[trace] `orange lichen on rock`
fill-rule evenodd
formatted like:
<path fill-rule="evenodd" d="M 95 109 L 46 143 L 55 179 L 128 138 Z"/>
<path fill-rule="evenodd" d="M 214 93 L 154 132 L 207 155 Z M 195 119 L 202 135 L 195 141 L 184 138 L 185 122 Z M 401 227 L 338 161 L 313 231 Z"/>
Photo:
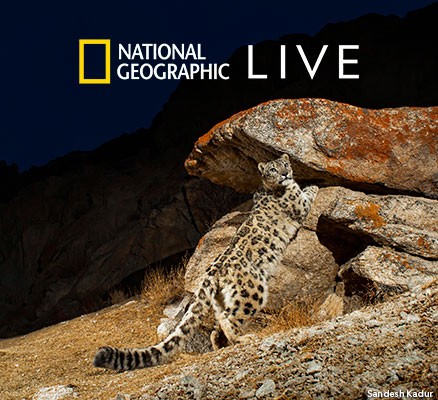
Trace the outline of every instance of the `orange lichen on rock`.
<path fill-rule="evenodd" d="M 220 132 L 221 127 L 234 121 L 242 117 L 246 114 L 250 113 L 253 109 L 247 109 L 249 110 L 244 110 L 237 113 L 233 115 L 229 118 L 220 122 L 215 125 L 206 133 L 200 137 L 198 139 L 195 143 L 195 148 L 201 148 L 207 146 L 210 142 L 217 132 Z"/>
<path fill-rule="evenodd" d="M 198 250 L 204 241 L 205 237 L 205 235 L 200 238 L 196 247 L 196 250 Z"/>
<path fill-rule="evenodd" d="M 209 131 L 205 134 L 198 138 L 198 139 L 195 143 L 195 147 L 202 147 L 209 143 L 209 142 L 213 136 L 214 130 L 217 127 L 215 127 Z"/>
<path fill-rule="evenodd" d="M 355 210 L 355 214 L 360 218 L 372 223 L 374 228 L 379 228 L 387 224 L 386 223 L 379 213 L 380 207 L 379 205 L 373 203 L 369 203 L 365 205 L 360 205 L 356 206 Z"/>
<path fill-rule="evenodd" d="M 342 177 L 353 180 L 355 180 L 358 178 L 347 168 L 345 168 L 344 163 L 342 160 L 328 160 L 332 162 L 327 164 L 326 169 L 327 171 L 336 176 Z"/>
<path fill-rule="evenodd" d="M 392 262 L 402 266 L 406 269 L 413 270 L 415 269 L 422 270 L 425 268 L 418 267 L 414 268 L 408 261 L 406 257 L 402 257 L 401 255 L 390 253 L 386 253 L 383 257 Z"/>
<path fill-rule="evenodd" d="M 417 241 L 418 246 L 419 246 L 426 249 L 428 252 L 430 249 L 430 245 L 428 241 L 422 237 L 419 237 Z"/>
<path fill-rule="evenodd" d="M 283 107 L 282 107 L 276 112 L 276 116 L 280 119 L 291 119 L 293 116 L 298 114 L 298 109 L 293 107 L 293 106 L 294 105 L 290 104 Z"/>
<path fill-rule="evenodd" d="M 282 99 L 272 100 L 238 113 L 212 127 L 207 133 L 199 138 L 187 159 L 186 167 L 190 174 L 201 176 L 241 192 L 254 189 L 252 184 L 246 184 L 241 172 L 245 170 L 248 181 L 254 180 L 256 162 L 268 159 L 274 154 L 285 152 L 291 156 L 296 166 L 307 176 L 320 179 L 328 186 L 347 180 L 353 186 L 360 188 L 374 186 L 381 192 L 392 189 L 421 193 L 433 198 L 438 196 L 438 191 L 435 182 L 437 137 L 438 133 L 436 121 L 438 107 L 419 108 L 405 107 L 394 109 L 367 109 L 323 99 L 304 98 L 300 99 Z M 241 167 L 230 170 L 230 165 L 238 164 L 242 160 Z"/>

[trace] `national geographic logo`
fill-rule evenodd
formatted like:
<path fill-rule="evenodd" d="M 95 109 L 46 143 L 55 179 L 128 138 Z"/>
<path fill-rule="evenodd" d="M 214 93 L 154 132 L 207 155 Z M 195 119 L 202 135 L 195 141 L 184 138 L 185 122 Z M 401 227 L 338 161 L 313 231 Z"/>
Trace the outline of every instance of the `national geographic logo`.
<path fill-rule="evenodd" d="M 205 80 L 228 80 L 230 65 L 226 63 L 221 64 L 209 63 L 205 55 L 201 44 L 187 43 L 178 44 L 160 43 L 117 43 L 118 66 L 113 69 L 118 79 L 123 81 L 138 80 L 179 80 L 183 79 L 190 80 L 196 79 Z M 79 39 L 79 84 L 111 84 L 111 39 Z M 280 68 L 276 75 L 281 79 L 287 79 L 287 52 L 301 60 L 309 76 L 313 80 L 325 55 L 329 45 L 323 45 L 316 60 L 312 65 L 302 45 L 298 44 L 294 46 L 279 45 L 279 54 Z M 337 45 L 332 51 L 338 51 L 338 79 L 359 79 L 359 74 L 346 74 L 345 65 L 356 65 L 360 62 L 354 52 L 359 50 L 359 44 L 351 45 Z M 265 73 L 255 73 L 254 58 L 254 45 L 248 45 L 248 71 L 247 78 L 250 80 L 254 79 L 265 80 L 271 78 Z M 96 51 L 96 46 L 100 46 L 99 50 L 105 52 L 96 57 L 96 52 L 86 52 L 93 49 L 92 45 Z M 89 65 L 87 67 L 87 57 L 91 54 Z M 92 72 L 85 72 L 89 67 Z"/>
<path fill-rule="evenodd" d="M 110 39 L 79 39 L 79 84 L 111 84 L 111 43 Z M 104 76 L 100 78 L 86 78 L 86 74 L 85 67 L 86 63 L 85 54 L 85 46 L 104 46 L 104 60 L 101 62 L 104 63 Z"/>
<path fill-rule="evenodd" d="M 118 64 L 114 71 L 119 79 L 124 81 L 131 80 L 175 80 L 188 79 L 229 80 L 228 74 L 229 64 L 225 63 L 221 64 L 209 63 L 203 53 L 202 45 L 198 44 L 138 43 L 117 43 Z M 111 39 L 79 39 L 79 84 L 111 84 Z M 94 63 L 87 64 L 87 51 L 91 49 L 86 46 L 104 46 L 104 54 L 100 57 L 106 61 L 93 59 Z M 96 63 L 103 67 L 103 62 L 105 66 L 104 76 L 96 78 L 87 76 L 88 67 L 92 70 Z"/>

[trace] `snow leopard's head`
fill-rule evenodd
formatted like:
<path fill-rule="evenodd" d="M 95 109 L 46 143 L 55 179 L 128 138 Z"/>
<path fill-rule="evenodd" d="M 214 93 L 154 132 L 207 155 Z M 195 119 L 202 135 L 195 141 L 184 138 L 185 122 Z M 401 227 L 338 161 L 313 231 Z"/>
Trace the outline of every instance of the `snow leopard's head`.
<path fill-rule="evenodd" d="M 262 183 L 265 189 L 275 191 L 279 189 L 283 188 L 289 184 L 293 179 L 293 173 L 288 154 L 284 153 L 280 158 L 264 163 L 259 163 L 258 168 L 261 174 Z"/>

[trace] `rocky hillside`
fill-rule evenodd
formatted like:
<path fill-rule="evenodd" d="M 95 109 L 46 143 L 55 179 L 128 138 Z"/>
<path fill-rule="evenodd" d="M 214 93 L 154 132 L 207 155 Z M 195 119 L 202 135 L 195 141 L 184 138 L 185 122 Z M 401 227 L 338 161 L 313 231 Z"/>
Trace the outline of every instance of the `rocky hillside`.
<path fill-rule="evenodd" d="M 210 352 L 204 329 L 199 330 L 189 347 L 204 354 L 180 355 L 171 364 L 122 374 L 94 369 L 90 363 L 98 346 L 142 346 L 153 343 L 180 318 L 186 303 L 172 306 L 171 317 L 160 324 L 161 311 L 142 300 L 137 300 L 19 337 L 0 341 L 0 365 L 5 372 L 2 383 L 5 399 L 26 398 L 34 400 L 71 398 L 132 400 L 183 399 L 351 399 L 374 398 L 385 392 L 430 399 L 437 392 L 438 356 L 438 208 L 437 107 L 412 107 L 372 110 L 323 99 L 284 99 L 267 102 L 241 112 L 218 124 L 197 140 L 185 163 L 188 172 L 247 193 L 258 185 L 257 163 L 287 153 L 300 184 L 318 183 L 321 187 L 310 212 L 296 238 L 287 248 L 284 259 L 270 282 L 270 298 L 267 308 L 248 329 L 253 335 L 252 342 Z M 188 263 L 185 279 L 186 290 L 192 291 L 212 259 L 226 247 L 252 203 L 246 201 L 217 221 L 201 239 Z M 273 323 L 272 316 L 284 316 L 291 305 L 308 313 L 293 330 Z M 223 193 L 210 191 L 204 196 L 200 198 L 215 204 Z"/>
<path fill-rule="evenodd" d="M 313 37 L 302 35 L 290 35 L 275 41 L 260 43 L 254 48 L 257 63 L 273 78 L 268 81 L 250 81 L 245 78 L 247 61 L 246 48 L 239 49 L 231 57 L 231 80 L 219 82 L 200 81 L 182 82 L 149 129 L 122 136 L 90 153 L 73 153 L 22 174 L 13 167 L 0 164 L 1 190 L 0 223 L 0 335 L 4 337 L 26 332 L 97 309 L 107 303 L 108 293 L 140 271 L 141 278 L 148 266 L 171 259 L 193 249 L 201 236 L 214 221 L 244 199 L 233 191 L 218 187 L 206 181 L 188 177 L 182 165 L 195 140 L 215 124 L 237 112 L 270 99 L 308 97 L 331 99 L 369 108 L 404 106 L 431 106 L 437 104 L 436 78 L 437 60 L 433 52 L 438 5 L 434 4 L 424 9 L 413 12 L 404 17 L 368 15 L 353 21 L 329 25 Z M 301 62 L 292 51 L 288 53 L 288 79 L 276 79 L 279 46 L 301 44 L 307 48 L 309 57 L 318 53 L 322 43 L 332 44 L 314 80 L 310 79 Z M 346 39 L 360 45 L 360 80 L 340 82 L 337 78 L 337 53 L 330 50 Z M 383 172 L 373 171 L 373 188 L 380 187 L 379 193 L 393 192 L 394 184 L 404 179 L 400 174 L 390 181 L 388 177 L 397 165 L 397 159 L 389 158 Z M 410 193 L 429 193 L 411 170 L 402 191 Z M 334 142 L 326 148 L 328 158 L 342 158 Z M 346 184 L 345 174 L 339 171 L 330 175 L 339 184 Z M 386 144 L 399 142 L 401 154 L 405 145 L 401 139 L 390 136 Z M 325 181 L 321 165 L 316 165 L 314 171 L 320 171 L 313 177 Z M 346 163 L 343 170 L 358 174 L 357 169 Z M 363 178 L 359 189 L 366 189 Z M 303 166 L 303 174 L 311 171 Z M 425 149 L 432 144 L 422 143 Z"/>
<path fill-rule="evenodd" d="M 0 366 L 5 372 L 1 378 L 2 396 L 6 399 L 52 400 L 73 398 L 126 400 L 189 399 L 353 399 L 374 398 L 385 392 L 430 399 L 437 393 L 438 355 L 438 200 L 431 198 L 436 196 L 437 153 L 431 145 L 437 136 L 436 107 L 381 110 L 377 112 L 324 100 L 303 99 L 272 101 L 242 112 L 219 124 L 198 140 L 186 163 L 191 173 L 198 173 L 243 191 L 257 184 L 256 163 L 287 151 L 300 182 L 317 181 L 322 185 L 311 211 L 297 237 L 288 247 L 283 261 L 270 283 L 271 296 L 268 311 L 249 328 L 254 337 L 251 343 L 210 352 L 202 343 L 203 331 L 199 332 L 191 346 L 205 354 L 180 354 L 171 364 L 127 373 L 99 370 L 92 367 L 92 358 L 97 348 L 104 344 L 116 346 L 142 346 L 156 342 L 161 312 L 143 300 L 135 300 L 25 335 L 0 341 Z M 199 243 L 187 266 L 186 288 L 191 291 L 210 261 L 227 245 L 251 204 L 247 201 L 215 223 Z M 269 315 L 283 315 L 287 304 L 307 304 L 312 312 L 303 326 L 291 329 L 273 325 Z M 404 149 L 381 147 L 382 137 L 391 136 L 398 138 Z M 336 146 L 332 152 L 324 148 L 324 135 L 328 129 L 333 129 Z M 172 306 L 173 319 L 162 322 L 158 332 L 178 321 L 179 309 Z M 313 129 L 305 129 L 300 142 L 294 137 L 297 127 L 313 124 Z M 421 173 L 416 176 L 411 172 L 414 164 Z M 359 152 L 353 149 L 363 143 L 367 144 Z M 341 168 L 330 168 L 337 161 Z M 411 177 L 403 180 L 404 173 Z"/>
<path fill-rule="evenodd" d="M 438 311 L 438 287 L 436 281 L 415 291 L 396 296 L 391 300 L 373 307 L 367 307 L 329 321 L 309 327 L 294 329 L 267 336 L 263 334 L 250 345 L 240 345 L 201 355 L 180 355 L 171 364 L 127 373 L 99 370 L 92 367 L 93 352 L 103 342 L 114 345 L 142 345 L 155 342 L 155 327 L 158 322 L 158 315 L 141 301 L 134 301 L 41 330 L 21 337 L 0 341 L 0 355 L 2 399 L 9 400 L 23 399 L 42 400 L 77 399 L 86 400 L 231 399 L 363 399 L 371 391 L 423 391 L 437 393 L 438 355 L 437 341 Z"/>
<path fill-rule="evenodd" d="M 162 381 L 145 384 L 137 397 L 120 396 L 121 399 L 136 398 L 144 400 L 167 399 L 307 399 L 357 399 L 377 397 L 375 393 L 389 391 L 406 393 L 415 392 L 419 398 L 433 398 L 437 390 L 437 363 L 438 349 L 436 343 L 438 316 L 438 293 L 436 283 L 431 286 L 422 288 L 420 293 L 403 295 L 392 301 L 373 308 L 366 308 L 348 315 L 307 328 L 302 328 L 280 333 L 257 340 L 246 346 L 240 345 L 217 352 L 187 365 L 177 372 L 167 376 Z"/>

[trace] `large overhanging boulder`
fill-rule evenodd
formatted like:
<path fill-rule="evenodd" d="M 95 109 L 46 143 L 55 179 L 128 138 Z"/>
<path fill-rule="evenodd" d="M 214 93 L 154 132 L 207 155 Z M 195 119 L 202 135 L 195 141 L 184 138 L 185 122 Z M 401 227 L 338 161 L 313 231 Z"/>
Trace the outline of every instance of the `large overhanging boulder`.
<path fill-rule="evenodd" d="M 409 107 L 375 110 L 367 109 L 323 99 L 281 99 L 267 102 L 237 114 L 215 126 L 197 141 L 185 164 L 187 171 L 191 174 L 205 177 L 217 184 L 229 186 L 240 192 L 253 192 L 258 185 L 257 162 L 269 160 L 281 152 L 287 152 L 291 157 L 297 180 L 316 181 L 323 185 L 339 185 L 379 193 L 393 193 L 402 192 L 423 195 L 434 198 L 438 197 L 438 107 L 419 108 Z"/>

